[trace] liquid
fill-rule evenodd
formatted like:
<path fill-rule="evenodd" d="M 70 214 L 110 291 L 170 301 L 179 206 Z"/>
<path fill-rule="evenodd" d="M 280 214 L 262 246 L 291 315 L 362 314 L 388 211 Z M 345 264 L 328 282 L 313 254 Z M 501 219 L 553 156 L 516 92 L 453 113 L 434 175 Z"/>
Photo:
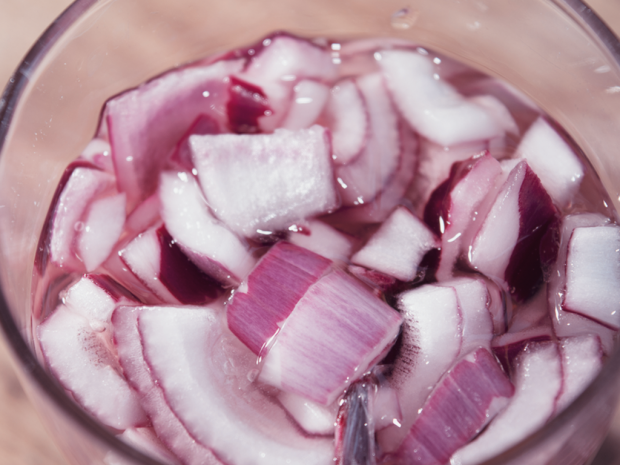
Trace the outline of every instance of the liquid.
<path fill-rule="evenodd" d="M 94 140 L 62 179 L 42 234 L 36 264 L 34 329 L 42 339 L 38 354 L 82 406 L 125 439 L 137 434 L 151 454 L 176 455 L 188 464 L 202 455 L 231 464 L 244 459 L 230 452 L 230 437 L 215 445 L 170 401 L 148 405 L 135 379 L 129 380 L 111 313 L 102 319 L 81 314 L 77 346 L 95 366 L 109 366 L 145 411 L 131 413 L 125 423 L 113 423 L 106 415 L 104 406 L 86 405 L 88 396 L 72 385 L 41 333 L 57 311 L 71 299 L 70 289 L 86 274 L 108 276 L 99 287 L 114 296 L 112 306 L 210 305 L 221 318 L 209 341 L 215 363 L 221 365 L 220 394 L 234 413 L 261 432 L 260 439 L 281 444 L 268 451 L 270 463 L 279 463 L 281 452 L 299 463 L 325 463 L 345 450 L 351 451 L 346 435 L 352 400 L 340 402 L 344 391 L 324 409 L 337 425 L 336 439 L 347 444 L 334 450 L 333 430 L 313 430 L 292 411 L 298 400 L 286 401 L 278 388 L 262 382 L 258 374 L 281 329 L 273 333 L 257 358 L 225 327 L 223 315 L 238 287 L 245 293 L 247 273 L 280 240 L 288 240 L 329 256 L 336 268 L 360 279 L 383 301 L 406 314 L 399 302 L 403 293 L 442 280 L 438 246 L 430 248 L 411 279 L 403 279 L 351 263 L 351 256 L 370 240 L 396 207 L 403 207 L 423 220 L 429 199 L 450 174 L 451 165 L 485 152 L 497 160 L 515 160 L 523 136 L 541 116 L 571 148 L 584 168 L 579 188 L 566 203 L 556 205 L 558 219 L 580 213 L 597 213 L 615 223 L 616 214 L 594 171 L 567 134 L 524 97 L 508 85 L 433 52 L 405 42 L 385 40 L 313 43 L 278 33 L 244 49 L 224 55 L 205 72 L 205 85 L 182 90 L 186 81 L 176 78 L 197 79 L 193 64 L 163 76 L 130 95 L 149 97 L 143 107 L 149 125 L 136 116 L 123 119 L 130 104 L 121 102 L 123 95 L 108 104 Z M 184 182 L 191 178 L 205 185 L 189 134 L 268 134 L 283 126 L 295 131 L 317 124 L 333 131 L 331 163 L 334 200 L 317 199 L 319 206 L 300 217 L 288 216 L 278 224 L 253 217 L 253 209 L 244 209 L 248 224 L 226 224 L 246 257 L 231 264 L 194 255 L 172 234 L 162 211 L 160 172 L 171 171 Z M 480 96 L 489 96 L 510 114 L 488 110 L 507 127 L 489 138 L 463 138 L 449 146 L 412 125 L 382 62 L 391 50 L 405 51 L 425 59 L 433 68 L 432 79 L 447 84 L 470 103 Z M 504 313 L 495 319 L 490 349 L 501 359 L 505 373 L 515 381 L 513 361 L 529 342 L 544 340 L 551 344 L 571 335 L 593 334 L 604 354 L 608 354 L 616 338 L 614 327 L 581 316 L 561 335 L 555 323 L 563 301 L 543 298 L 551 271 L 545 269 L 525 297 L 495 276 L 489 276 L 489 304 L 500 305 Z M 414 419 L 401 418 L 387 407 L 390 424 L 356 434 L 370 434 L 363 451 L 349 452 L 369 463 L 408 460 L 397 450 Z M 408 341 L 401 335 L 364 380 L 375 393 L 399 389 L 398 372 L 402 372 Z M 89 223 L 93 202 L 117 198 L 124 217 L 119 230 L 110 232 L 96 218 Z M 84 229 L 101 227 L 109 253 L 101 259 L 93 258 Z M 84 189 L 99 186 L 95 191 L 63 195 L 72 185 L 71 176 L 79 170 L 97 173 L 98 180 L 84 183 Z M 480 277 L 461 251 L 448 276 Z M 541 327 L 549 330 L 511 344 L 498 343 L 505 334 Z M 227 191 L 217 208 L 214 190 L 204 194 L 214 217 L 225 222 Z M 548 311 L 535 322 L 524 323 L 517 318 L 539 300 Z M 291 62 L 258 61 L 280 44 Z M 304 241 L 326 226 L 336 229 L 337 241 L 331 233 L 327 250 L 321 248 L 328 239 Z M 137 237 L 153 237 L 146 252 L 131 254 L 130 246 Z M 143 273 L 130 256 L 137 256 L 154 263 L 151 276 Z M 170 431 L 154 405 L 167 405 L 174 425 Z M 404 13 L 393 20 L 402 28 L 416 20 Z M 127 127 L 146 132 L 146 140 L 133 139 Z M 462 103 L 443 87 L 437 97 Z M 162 379 L 158 396 L 173 396 Z M 353 100 L 336 101 L 349 88 Z M 463 357 L 461 353 L 446 366 L 449 370 Z M 346 113 L 361 103 L 362 113 Z M 192 446 L 185 427 L 200 446 Z M 62 209 L 77 212 L 62 219 Z M 102 216 L 115 223 L 110 209 Z M 549 239 L 556 246 L 561 237 L 557 234 Z M 282 443 L 290 444 L 293 451 L 280 449 Z M 369 147 L 382 156 L 368 156 Z M 271 203 L 280 206 L 277 194 Z M 193 102 L 204 98 L 208 105 Z"/>

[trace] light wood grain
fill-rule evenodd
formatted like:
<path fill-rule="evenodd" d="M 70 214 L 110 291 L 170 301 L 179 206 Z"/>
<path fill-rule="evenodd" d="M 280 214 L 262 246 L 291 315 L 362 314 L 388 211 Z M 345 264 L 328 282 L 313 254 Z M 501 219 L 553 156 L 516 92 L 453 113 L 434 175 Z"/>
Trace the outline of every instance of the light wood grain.
<path fill-rule="evenodd" d="M 7 348 L 4 343 L 0 343 L 0 465 L 67 465 L 67 463 L 51 440 L 21 388 L 12 368 Z M 10 76 L 32 44 L 51 22 L 70 4 L 70 0 L 0 0 L 0 86 L 4 87 Z M 594 465 L 620 465 L 620 411 L 616 415 L 614 426 Z M 590 4 L 616 32 L 620 34 L 620 0 L 590 0 Z"/>

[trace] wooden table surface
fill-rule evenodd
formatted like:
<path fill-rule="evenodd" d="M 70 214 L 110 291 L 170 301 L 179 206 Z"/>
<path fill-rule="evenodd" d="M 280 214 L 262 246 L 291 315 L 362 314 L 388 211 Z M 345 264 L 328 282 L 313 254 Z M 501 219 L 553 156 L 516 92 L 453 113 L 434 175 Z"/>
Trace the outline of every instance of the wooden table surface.
<path fill-rule="evenodd" d="M 49 437 L 24 393 L 13 371 L 7 348 L 4 343 L 0 341 L 0 465 L 67 465 L 66 461 Z M 4 87 L 14 69 L 36 39 L 53 20 L 59 14 L 70 4 L 71 0 L 0 0 L 0 90 Z M 620 465 L 620 409 L 612 430 L 596 460 L 594 465 Z M 589 3 L 610 26 L 620 35 L 620 0 L 591 0 Z"/>

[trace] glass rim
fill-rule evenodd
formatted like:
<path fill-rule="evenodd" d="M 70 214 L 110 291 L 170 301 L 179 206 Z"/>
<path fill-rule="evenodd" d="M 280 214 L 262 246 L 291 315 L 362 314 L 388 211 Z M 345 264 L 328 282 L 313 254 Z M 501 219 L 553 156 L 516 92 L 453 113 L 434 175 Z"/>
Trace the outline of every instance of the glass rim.
<path fill-rule="evenodd" d="M 0 326 L 12 354 L 18 362 L 23 373 L 35 382 L 38 390 L 45 393 L 58 408 L 80 427 L 115 451 L 143 465 L 163 465 L 162 463 L 146 455 L 119 439 L 103 425 L 87 413 L 65 393 L 54 377 L 44 368 L 23 337 L 11 313 L 2 288 L 0 286 Z M 15 109 L 25 88 L 30 81 L 29 77 L 38 67 L 48 51 L 53 47 L 71 25 L 77 21 L 93 6 L 102 0 L 76 0 L 58 16 L 33 45 L 12 75 L 0 98 L 0 157 Z M 543 426 L 505 451 L 485 461 L 480 465 L 496 465 L 515 458 L 541 444 L 557 430 L 575 418 L 588 404 L 604 386 L 620 377 L 620 347 L 616 347 L 592 382 L 570 405 Z M 555 4 L 586 32 L 595 43 L 620 67 L 620 41 L 603 20 L 587 5 L 580 0 L 539 0 Z"/>

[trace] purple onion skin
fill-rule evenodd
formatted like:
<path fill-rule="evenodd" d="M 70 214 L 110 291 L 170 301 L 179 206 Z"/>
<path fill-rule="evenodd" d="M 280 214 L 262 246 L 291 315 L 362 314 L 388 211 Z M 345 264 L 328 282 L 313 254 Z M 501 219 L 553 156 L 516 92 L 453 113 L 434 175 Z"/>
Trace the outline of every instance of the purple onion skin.
<path fill-rule="evenodd" d="M 519 194 L 519 215 L 520 221 L 518 241 L 513 251 L 504 275 L 512 296 L 516 302 L 523 302 L 533 296 L 539 288 L 543 281 L 543 261 L 541 257 L 541 246 L 543 239 L 548 233 L 553 237 L 555 233 L 549 229 L 559 227 L 559 212 L 538 178 L 528 165 Z M 543 250 L 545 263 L 553 263 L 557 254 L 557 250 L 550 247 Z"/>
<path fill-rule="evenodd" d="M 449 214 L 451 205 L 450 196 L 451 192 L 454 188 L 472 169 L 479 159 L 472 157 L 463 161 L 453 163 L 451 168 L 449 177 L 438 186 L 432 193 L 425 207 L 423 219 L 427 225 L 438 237 L 442 236 L 440 223 L 448 224 L 449 218 Z"/>
<path fill-rule="evenodd" d="M 211 301 L 220 296 L 223 290 L 219 283 L 207 275 L 196 266 L 182 251 L 163 225 L 157 231 L 157 235 L 160 245 L 161 255 L 159 279 L 176 298 L 183 304 L 203 304 Z"/>
<path fill-rule="evenodd" d="M 261 354 L 264 344 L 279 331 L 278 323 L 285 320 L 308 289 L 331 265 L 331 261 L 310 251 L 284 241 L 281 241 L 271 248 L 254 269 L 247 279 L 248 293 L 233 293 L 233 298 L 227 309 L 227 322 L 230 330 L 249 348 L 257 355 Z"/>
<path fill-rule="evenodd" d="M 487 413 L 494 399 L 499 398 L 511 398 L 515 389 L 493 355 L 485 349 L 478 349 L 474 354 L 474 361 L 462 360 L 451 370 L 433 392 L 396 455 L 403 463 L 425 465 L 443 465 L 449 462 L 451 456 L 456 450 L 469 442 L 484 426 L 488 420 Z"/>
<path fill-rule="evenodd" d="M 251 134 L 260 132 L 258 119 L 266 114 L 270 109 L 266 102 L 266 97 L 261 88 L 232 76 L 230 77 L 229 98 L 227 105 L 227 109 L 230 129 L 233 133 L 242 134 L 246 133 Z"/>

